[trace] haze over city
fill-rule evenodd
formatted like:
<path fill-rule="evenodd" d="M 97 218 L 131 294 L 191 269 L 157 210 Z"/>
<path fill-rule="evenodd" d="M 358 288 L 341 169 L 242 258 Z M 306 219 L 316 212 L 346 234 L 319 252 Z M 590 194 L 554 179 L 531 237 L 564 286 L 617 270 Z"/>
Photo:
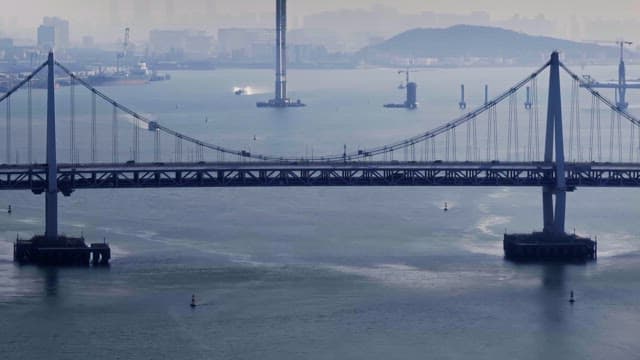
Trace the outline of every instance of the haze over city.
<path fill-rule="evenodd" d="M 623 38 L 640 41 L 640 2 L 632 0 L 620 0 L 606 4 L 594 1 L 571 0 L 559 2 L 550 0 L 530 1 L 487 0 L 483 1 L 465 0 L 456 1 L 390 0 L 365 1 L 361 0 L 340 1 L 334 0 L 317 1 L 299 0 L 289 3 L 289 27 L 294 28 L 313 26 L 333 27 L 350 32 L 366 32 L 385 37 L 412 27 L 421 27 L 452 25 L 466 21 L 484 25 L 494 25 L 525 32 L 562 37 L 574 40 Z M 156 28 L 167 29 L 188 28 L 211 31 L 224 27 L 272 27 L 273 10 L 270 1 L 258 0 L 233 1 L 229 0 L 135 0 L 129 1 L 117 0 L 84 1 L 76 0 L 27 0 L 13 3 L 0 14 L 0 33 L 27 41 L 44 16 L 57 16 L 70 20 L 71 41 L 80 42 L 83 35 L 93 36 L 98 42 L 112 42 L 120 38 L 113 31 L 124 26 L 135 28 L 135 39 L 147 39 L 149 30 Z M 370 22 L 351 24 L 344 23 L 366 17 L 370 18 Z M 418 18 L 423 13 L 436 13 L 427 18 Z"/>

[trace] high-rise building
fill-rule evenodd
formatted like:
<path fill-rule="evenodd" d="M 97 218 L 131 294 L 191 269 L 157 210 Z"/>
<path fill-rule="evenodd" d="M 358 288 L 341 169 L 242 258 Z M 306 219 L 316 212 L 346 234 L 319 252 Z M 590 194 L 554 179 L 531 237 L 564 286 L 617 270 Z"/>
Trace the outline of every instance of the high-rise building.
<path fill-rule="evenodd" d="M 52 26 L 44 25 L 40 25 L 37 30 L 37 43 L 39 47 L 45 50 L 49 50 L 54 48 L 56 43 L 55 40 L 55 28 Z"/>
<path fill-rule="evenodd" d="M 149 40 L 150 50 L 156 55 L 160 55 L 170 53 L 187 55 L 190 58 L 205 58 L 211 55 L 213 41 L 213 37 L 204 32 L 194 32 L 187 30 L 151 30 Z"/>
<path fill-rule="evenodd" d="M 218 30 L 218 53 L 224 57 L 227 57 L 234 53 L 241 53 L 247 56 L 251 56 L 251 49 L 257 46 L 272 46 L 275 37 L 275 33 L 273 29 L 261 29 L 239 28 L 224 28 Z"/>
<path fill-rule="evenodd" d="M 0 38 L 0 50 L 5 50 L 3 51 L 10 50 L 14 47 L 14 44 L 13 39 L 9 38 Z"/>
<path fill-rule="evenodd" d="M 186 39 L 188 32 L 187 30 L 152 30 L 150 33 L 149 40 L 150 50 L 158 55 L 172 51 L 184 51 Z"/>
<path fill-rule="evenodd" d="M 38 29 L 37 34 L 38 42 L 38 46 L 45 48 L 67 49 L 69 46 L 69 21 L 55 17 L 44 17 L 42 25 Z"/>

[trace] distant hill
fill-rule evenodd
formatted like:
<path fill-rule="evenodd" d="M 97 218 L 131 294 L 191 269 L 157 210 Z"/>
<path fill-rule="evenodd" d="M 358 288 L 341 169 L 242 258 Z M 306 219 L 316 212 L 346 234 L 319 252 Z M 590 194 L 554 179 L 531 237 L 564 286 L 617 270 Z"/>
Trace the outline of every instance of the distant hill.
<path fill-rule="evenodd" d="M 574 61 L 599 61 L 616 58 L 617 54 L 614 48 L 595 44 L 583 43 L 543 36 L 533 36 L 505 29 L 492 27 L 464 25 L 457 25 L 447 28 L 420 28 L 407 31 L 381 43 L 364 48 L 359 52 L 359 56 L 364 60 L 371 63 L 384 63 L 399 58 L 436 58 L 440 59 L 465 58 L 480 58 L 493 59 L 493 63 L 501 59 L 506 59 L 510 62 L 521 64 L 540 63 L 543 59 L 547 59 L 553 50 L 559 50 L 564 58 Z"/>

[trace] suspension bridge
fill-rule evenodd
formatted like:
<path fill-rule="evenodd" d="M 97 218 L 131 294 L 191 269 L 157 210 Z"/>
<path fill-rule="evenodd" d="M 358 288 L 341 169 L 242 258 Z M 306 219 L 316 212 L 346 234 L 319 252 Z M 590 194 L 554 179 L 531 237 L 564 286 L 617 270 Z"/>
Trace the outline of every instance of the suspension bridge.
<path fill-rule="evenodd" d="M 567 235 L 565 229 L 566 193 L 581 187 L 640 187 L 640 133 L 636 136 L 640 120 L 592 88 L 560 61 L 559 54 L 555 51 L 545 64 L 508 89 L 478 107 L 428 131 L 391 143 L 348 151 L 346 145 L 341 153 L 321 155 L 259 154 L 243 149 L 236 149 L 204 141 L 150 119 L 90 85 L 49 54 L 48 59 L 12 89 L 0 97 L 0 106 L 5 106 L 5 161 L 0 166 L 0 190 L 30 190 L 36 194 L 45 194 L 45 234 L 16 242 L 17 260 L 63 261 L 65 251 L 82 247 L 80 262 L 85 262 L 92 250 L 100 261 L 108 260 L 109 254 L 98 244 L 84 245 L 84 239 L 71 241 L 58 235 L 57 198 L 59 193 L 68 196 L 80 189 L 187 187 L 364 186 L 536 186 L 542 188 L 543 231 L 526 237 L 505 238 L 505 253 L 529 251 L 510 247 L 515 241 L 539 255 L 575 255 L 572 251 L 577 246 L 581 255 L 595 257 L 595 246 L 591 240 Z M 46 161 L 38 164 L 34 151 L 33 81 L 41 80 L 41 73 L 46 73 Z M 26 90 L 26 125 L 19 143 L 12 125 L 12 98 Z M 56 110 L 56 74 L 67 79 L 69 86 L 69 113 L 59 121 Z M 78 91 L 87 91 L 90 97 L 90 117 L 80 121 L 75 113 Z M 63 149 L 69 150 L 65 162 L 59 160 L 56 132 L 62 123 L 68 132 Z M 549 84 L 546 108 L 538 100 L 538 80 L 543 73 L 548 73 Z M 560 73 L 568 75 L 571 85 L 569 106 L 562 106 Z M 111 108 L 111 122 L 99 121 L 96 108 L 100 102 Z M 78 137 L 78 126 L 88 127 L 88 139 Z M 521 111 L 517 95 L 525 91 L 527 96 Z M 580 105 L 581 92 L 591 101 L 587 108 Z M 21 162 L 18 156 L 18 144 L 26 155 Z M 540 115 L 546 110 L 546 121 L 541 124 Z M 568 114 L 568 122 L 563 122 L 563 112 Z M 98 151 L 108 149 L 108 155 Z"/>

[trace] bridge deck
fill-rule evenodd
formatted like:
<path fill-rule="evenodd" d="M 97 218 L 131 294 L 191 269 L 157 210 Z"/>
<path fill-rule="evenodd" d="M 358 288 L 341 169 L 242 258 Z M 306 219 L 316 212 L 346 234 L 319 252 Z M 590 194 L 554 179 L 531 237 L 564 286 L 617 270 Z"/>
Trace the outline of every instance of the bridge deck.
<path fill-rule="evenodd" d="M 378 162 L 318 163 L 314 162 L 285 163 L 269 162 L 169 163 L 91 164 L 58 164 L 58 186 L 64 194 L 78 189 L 179 187 L 257 187 L 280 186 L 541 186 L 555 184 L 555 169 L 554 164 L 514 162 L 408 162 L 390 161 Z M 640 164 L 624 163 L 567 163 L 565 171 L 568 187 L 640 187 Z M 0 190 L 31 190 L 39 194 L 46 187 L 46 165 L 0 165 Z"/>

